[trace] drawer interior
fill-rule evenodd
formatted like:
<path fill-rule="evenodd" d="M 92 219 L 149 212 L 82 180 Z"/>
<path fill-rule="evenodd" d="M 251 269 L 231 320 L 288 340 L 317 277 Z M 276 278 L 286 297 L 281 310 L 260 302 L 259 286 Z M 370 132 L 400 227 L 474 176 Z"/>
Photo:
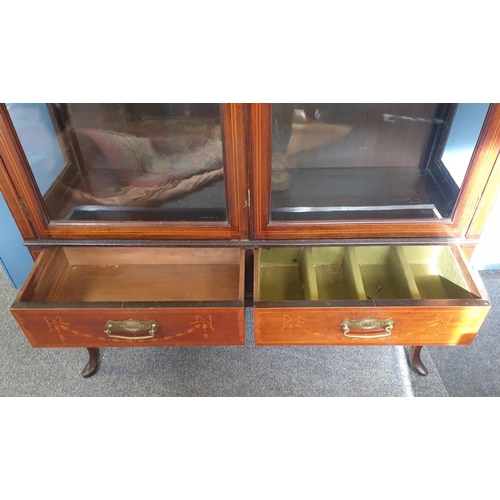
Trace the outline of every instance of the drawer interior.
<path fill-rule="evenodd" d="M 449 297 L 450 298 L 471 298 L 471 292 L 468 287 L 457 261 L 454 257 L 450 247 L 442 246 L 436 246 L 414 247 L 409 246 L 404 248 L 405 255 L 407 259 L 417 286 L 419 294 L 422 299 L 429 299 Z"/>
<path fill-rule="evenodd" d="M 305 247 L 258 249 L 257 254 L 257 272 L 256 301 L 332 300 L 435 299 L 464 299 L 477 297 L 468 285 L 472 281 L 466 279 L 467 268 L 459 264 L 458 257 L 448 246 L 374 246 L 346 247 Z"/>
<path fill-rule="evenodd" d="M 301 248 L 275 248 L 266 250 L 259 250 L 260 260 L 259 276 L 261 285 L 260 292 L 261 300 L 267 301 L 274 300 L 284 301 L 295 300 L 304 300 L 304 282 L 301 262 L 303 251 Z"/>
<path fill-rule="evenodd" d="M 360 272 L 362 277 L 364 290 L 367 298 L 382 299 L 419 299 L 418 290 L 404 253 L 404 247 L 390 246 L 376 247 L 361 247 L 355 248 Z"/>
<path fill-rule="evenodd" d="M 18 297 L 18 302 L 43 302 L 66 303 L 91 302 L 208 301 L 241 301 L 244 297 L 244 252 L 236 248 L 187 248 L 63 247 L 45 249 L 37 260 L 34 268 Z"/>

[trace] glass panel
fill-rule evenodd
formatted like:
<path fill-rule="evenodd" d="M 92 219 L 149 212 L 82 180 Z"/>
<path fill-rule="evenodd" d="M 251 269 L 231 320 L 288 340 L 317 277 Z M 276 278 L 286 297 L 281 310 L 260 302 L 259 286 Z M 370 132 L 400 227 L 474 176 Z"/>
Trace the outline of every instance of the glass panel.
<path fill-rule="evenodd" d="M 443 163 L 459 187 L 462 184 L 483 124 L 490 104 L 458 104 L 457 110 L 451 127 L 441 159 Z"/>
<path fill-rule="evenodd" d="M 45 203 L 51 220 L 92 221 L 227 221 L 221 129 L 220 104 L 7 104 L 7 108 Z"/>
<path fill-rule="evenodd" d="M 271 219 L 277 221 L 318 220 L 368 220 L 441 219 L 450 217 L 454 207 L 488 109 L 489 104 L 272 104 L 272 123 Z"/>

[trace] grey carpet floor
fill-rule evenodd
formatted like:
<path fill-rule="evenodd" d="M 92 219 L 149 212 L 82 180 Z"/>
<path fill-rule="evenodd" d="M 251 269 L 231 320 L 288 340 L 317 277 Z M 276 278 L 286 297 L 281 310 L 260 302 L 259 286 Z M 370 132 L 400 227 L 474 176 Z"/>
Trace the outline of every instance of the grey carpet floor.
<path fill-rule="evenodd" d="M 252 309 L 246 311 L 246 345 L 230 347 L 166 348 L 105 348 L 100 372 L 88 379 L 81 378 L 81 371 L 88 358 L 86 349 L 33 349 L 8 310 L 17 293 L 0 268 L 0 396 L 20 396 L 137 397 L 146 396 L 251 397 L 256 396 L 395 397 L 500 396 L 500 348 L 496 342 L 500 316 L 500 271 L 488 271 L 482 274 L 495 306 L 472 346 L 422 349 L 422 359 L 429 370 L 428 377 L 421 377 L 410 371 L 407 362 L 408 348 L 398 347 L 254 347 Z"/>
<path fill-rule="evenodd" d="M 480 271 L 480 275 L 488 292 L 492 307 L 481 329 L 471 345 L 465 346 L 456 346 L 452 348 L 442 347 L 429 347 L 429 352 L 432 357 L 450 396 L 479 397 L 500 396 L 500 269 Z"/>

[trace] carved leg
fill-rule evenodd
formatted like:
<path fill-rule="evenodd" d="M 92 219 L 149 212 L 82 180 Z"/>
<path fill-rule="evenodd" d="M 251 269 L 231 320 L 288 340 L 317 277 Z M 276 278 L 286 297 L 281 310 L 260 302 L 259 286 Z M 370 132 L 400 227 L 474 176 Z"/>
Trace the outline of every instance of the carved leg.
<path fill-rule="evenodd" d="M 420 354 L 422 346 L 413 346 L 411 352 L 410 361 L 410 365 L 413 370 L 418 374 L 422 376 L 428 375 L 428 371 L 421 359 Z"/>
<path fill-rule="evenodd" d="M 85 367 L 82 373 L 83 377 L 87 378 L 97 373 L 100 367 L 101 361 L 101 353 L 99 348 L 87 348 L 89 355 L 89 361 Z"/>

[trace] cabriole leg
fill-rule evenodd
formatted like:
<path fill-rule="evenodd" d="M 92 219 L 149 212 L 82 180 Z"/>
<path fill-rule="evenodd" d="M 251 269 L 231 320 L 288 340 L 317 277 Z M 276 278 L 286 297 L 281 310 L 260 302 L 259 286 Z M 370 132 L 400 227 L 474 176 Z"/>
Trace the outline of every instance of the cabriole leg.
<path fill-rule="evenodd" d="M 413 346 L 411 350 L 410 361 L 410 365 L 413 371 L 422 376 L 428 375 L 428 371 L 421 359 L 420 354 L 422 346 Z"/>
<path fill-rule="evenodd" d="M 87 348 L 89 355 L 89 360 L 82 373 L 83 377 L 87 378 L 97 373 L 100 367 L 101 361 L 101 353 L 99 348 Z"/>

